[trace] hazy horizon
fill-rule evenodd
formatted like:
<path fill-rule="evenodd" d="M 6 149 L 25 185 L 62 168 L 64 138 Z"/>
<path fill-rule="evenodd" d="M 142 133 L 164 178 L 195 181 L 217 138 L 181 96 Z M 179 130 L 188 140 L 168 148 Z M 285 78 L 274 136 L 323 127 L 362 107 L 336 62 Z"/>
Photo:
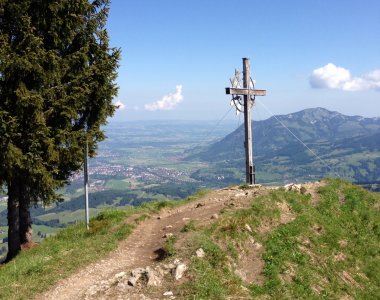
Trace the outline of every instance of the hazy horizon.
<path fill-rule="evenodd" d="M 185 119 L 183 118 L 181 119 L 173 117 L 174 118 L 150 119 L 129 119 L 131 120 L 126 119 L 116 118 L 113 117 L 108 119 L 108 124 L 115 123 L 113 124 L 120 123 L 126 123 L 149 122 L 184 122 L 182 123 L 191 122 L 216 122 L 236 124 L 240 120 L 240 124 L 243 123 L 243 114 L 236 115 L 233 107 L 228 113 L 224 119 L 200 119 L 192 118 Z M 350 116 L 355 116 L 367 118 L 380 118 L 380 114 L 373 116 L 366 116 L 358 114 L 346 114 L 336 110 L 333 110 L 322 107 L 310 107 L 287 113 L 276 114 L 276 116 L 282 115 L 286 115 L 299 112 L 307 109 L 311 109 L 322 108 L 328 110 L 332 112 L 337 112 L 343 115 Z M 259 121 L 266 120 L 273 116 L 268 114 L 263 117 L 259 116 L 257 112 L 253 108 L 252 121 Z"/>

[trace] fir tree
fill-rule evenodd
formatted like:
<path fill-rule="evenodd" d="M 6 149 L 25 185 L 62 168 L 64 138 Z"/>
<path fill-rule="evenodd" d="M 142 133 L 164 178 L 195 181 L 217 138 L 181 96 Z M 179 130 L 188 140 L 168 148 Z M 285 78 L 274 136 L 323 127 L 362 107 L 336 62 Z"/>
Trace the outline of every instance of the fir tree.
<path fill-rule="evenodd" d="M 79 170 L 83 163 L 83 151 L 86 140 L 89 145 L 90 156 L 94 155 L 98 142 L 106 138 L 100 127 L 115 110 L 112 99 L 117 94 L 117 88 L 114 82 L 120 54 L 120 49 L 110 48 L 105 24 L 108 16 L 109 0 L 97 0 L 90 2 L 86 0 L 0 0 L 0 171 L 0 184 L 5 185 L 8 191 L 8 260 L 17 255 L 22 245 L 31 241 L 32 234 L 31 227 L 30 206 L 39 202 L 46 204 L 59 200 L 56 190 L 66 184 L 70 175 Z"/>

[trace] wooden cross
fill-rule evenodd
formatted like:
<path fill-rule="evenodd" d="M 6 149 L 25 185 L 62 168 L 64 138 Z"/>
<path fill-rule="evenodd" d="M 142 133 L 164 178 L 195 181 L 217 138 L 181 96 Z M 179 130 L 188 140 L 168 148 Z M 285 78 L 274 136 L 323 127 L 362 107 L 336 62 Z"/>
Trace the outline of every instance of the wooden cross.
<path fill-rule="evenodd" d="M 244 96 L 244 113 L 245 135 L 245 140 L 244 147 L 245 145 L 246 163 L 246 184 L 256 184 L 255 167 L 253 163 L 252 137 L 251 118 L 251 107 L 254 101 L 255 96 L 266 96 L 266 90 L 260 90 L 254 89 L 253 84 L 251 80 L 250 73 L 250 63 L 249 58 L 243 58 L 243 89 L 238 86 L 240 79 L 238 73 L 239 72 L 235 72 L 235 78 L 230 83 L 234 86 L 226 89 L 226 94 L 230 94 L 233 95 L 233 100 L 240 99 L 239 95 L 240 96 Z"/>

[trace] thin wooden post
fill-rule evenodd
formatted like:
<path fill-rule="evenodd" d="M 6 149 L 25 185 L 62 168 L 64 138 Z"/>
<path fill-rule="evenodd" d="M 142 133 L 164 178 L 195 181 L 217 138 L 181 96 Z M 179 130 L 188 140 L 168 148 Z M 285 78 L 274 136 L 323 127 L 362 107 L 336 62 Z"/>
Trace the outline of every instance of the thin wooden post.
<path fill-rule="evenodd" d="M 85 215 L 86 227 L 88 231 L 89 229 L 89 204 L 88 185 L 88 145 L 87 138 L 86 136 L 86 140 L 84 152 L 84 183 L 85 203 Z"/>
<path fill-rule="evenodd" d="M 244 111 L 245 133 L 245 141 L 246 163 L 246 183 L 249 184 L 255 183 L 254 169 L 253 164 L 252 138 L 251 117 L 251 97 L 248 91 L 248 95 L 244 95 Z M 243 58 L 243 88 L 249 91 L 250 85 L 250 62 L 248 58 Z"/>

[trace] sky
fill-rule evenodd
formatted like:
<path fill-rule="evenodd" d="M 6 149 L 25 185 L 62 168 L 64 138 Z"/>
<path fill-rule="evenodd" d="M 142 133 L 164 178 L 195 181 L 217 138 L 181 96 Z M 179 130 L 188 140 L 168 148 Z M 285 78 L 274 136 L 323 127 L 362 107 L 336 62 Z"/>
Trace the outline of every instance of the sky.
<path fill-rule="evenodd" d="M 361 115 L 367 117 L 380 117 L 380 0 L 270 0 L 266 1 L 246 0 L 133 0 L 112 0 L 107 27 L 110 36 L 111 46 L 121 48 L 122 52 L 117 82 L 120 94 L 113 101 L 120 106 L 112 120 L 117 121 L 156 120 L 207 120 L 236 119 L 235 109 L 230 106 L 231 95 L 225 95 L 225 88 L 230 86 L 230 81 L 235 69 L 242 70 L 242 57 L 251 58 L 251 76 L 255 82 L 255 88 L 268 90 L 266 97 L 258 97 L 253 112 L 253 119 L 264 119 L 273 114 L 286 114 L 313 107 L 322 107 L 348 115 Z"/>

